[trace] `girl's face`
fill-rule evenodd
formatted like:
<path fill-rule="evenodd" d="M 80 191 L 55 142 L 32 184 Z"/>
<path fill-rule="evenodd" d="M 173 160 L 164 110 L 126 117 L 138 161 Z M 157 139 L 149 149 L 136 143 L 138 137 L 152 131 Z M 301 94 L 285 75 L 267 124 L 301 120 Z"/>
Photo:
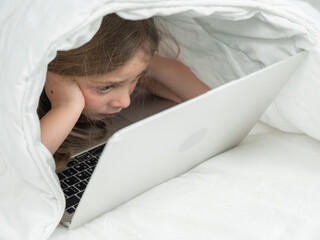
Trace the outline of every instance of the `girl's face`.
<path fill-rule="evenodd" d="M 104 118 L 112 117 L 114 115 L 130 105 L 130 96 L 134 90 L 141 74 L 144 72 L 148 64 L 143 55 L 137 54 L 135 57 L 119 69 L 110 73 L 98 76 L 79 77 L 77 81 L 84 96 L 85 100 L 85 106 L 83 114 L 92 119 L 97 120 Z"/>

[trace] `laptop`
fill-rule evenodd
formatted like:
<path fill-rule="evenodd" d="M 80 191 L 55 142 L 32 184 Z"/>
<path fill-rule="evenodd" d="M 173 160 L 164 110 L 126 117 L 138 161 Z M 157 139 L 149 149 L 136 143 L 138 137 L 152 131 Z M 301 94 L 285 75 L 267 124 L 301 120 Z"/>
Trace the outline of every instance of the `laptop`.
<path fill-rule="evenodd" d="M 114 130 L 110 132 L 107 141 L 73 157 L 65 169 L 57 174 L 66 197 L 66 211 L 61 222 L 71 230 L 107 212 L 112 210 L 151 188 L 156 186 L 185 172 L 205 161 L 239 144 L 246 136 L 295 71 L 306 56 L 307 52 L 303 52 L 239 79 L 228 83 L 192 99 L 174 106 L 167 101 L 160 107 L 153 101 L 147 101 L 146 98 L 135 106 L 126 110 L 116 118 L 112 118 Z M 142 113 L 145 108 L 149 109 L 148 114 Z M 152 115 L 144 119 L 145 115 Z M 160 105 L 164 101 L 158 101 Z M 161 109 L 167 109 L 157 113 Z"/>

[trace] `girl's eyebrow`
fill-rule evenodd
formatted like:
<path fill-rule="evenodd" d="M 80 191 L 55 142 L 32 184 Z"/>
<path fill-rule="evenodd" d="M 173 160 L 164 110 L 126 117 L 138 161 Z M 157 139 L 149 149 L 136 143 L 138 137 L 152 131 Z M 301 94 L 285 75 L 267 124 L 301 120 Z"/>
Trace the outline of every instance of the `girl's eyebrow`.
<path fill-rule="evenodd" d="M 125 82 L 132 80 L 130 79 L 125 79 L 127 80 L 119 81 L 107 81 L 109 80 L 105 81 L 101 80 L 101 81 L 99 80 L 95 83 L 102 84 L 109 84 L 107 85 L 111 84 L 109 85 L 116 84 L 121 84 Z M 147 71 L 145 68 L 143 71 L 134 77 L 135 78 L 137 78 L 138 76 L 142 76 L 141 75 L 146 73 Z"/>

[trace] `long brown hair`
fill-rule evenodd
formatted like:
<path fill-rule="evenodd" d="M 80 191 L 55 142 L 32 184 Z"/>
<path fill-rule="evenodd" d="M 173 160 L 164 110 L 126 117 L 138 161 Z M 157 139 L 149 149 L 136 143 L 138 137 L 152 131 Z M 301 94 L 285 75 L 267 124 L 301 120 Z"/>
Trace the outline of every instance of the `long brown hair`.
<path fill-rule="evenodd" d="M 135 21 L 127 20 L 121 18 L 115 14 L 111 14 L 104 17 L 98 31 L 89 42 L 78 48 L 67 51 L 58 51 L 56 57 L 48 66 L 48 71 L 61 75 L 74 76 L 84 76 L 99 75 L 109 73 L 118 69 L 124 65 L 140 51 L 142 50 L 145 56 L 151 58 L 159 46 L 160 38 L 159 30 L 155 25 L 153 18 Z M 61 169 L 69 159 L 80 147 L 105 136 L 108 122 L 102 121 L 93 121 L 88 119 L 82 114 L 72 131 L 59 148 L 54 155 L 57 167 L 57 169 Z M 45 91 L 43 91 L 39 101 L 38 112 L 40 119 L 50 110 L 51 106 L 50 102 L 46 95 Z"/>

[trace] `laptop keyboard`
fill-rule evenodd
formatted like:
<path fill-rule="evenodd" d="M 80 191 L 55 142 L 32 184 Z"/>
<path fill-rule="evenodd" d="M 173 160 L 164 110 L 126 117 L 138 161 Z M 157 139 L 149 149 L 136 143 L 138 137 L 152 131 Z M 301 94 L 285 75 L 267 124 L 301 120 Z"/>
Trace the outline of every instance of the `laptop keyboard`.
<path fill-rule="evenodd" d="M 57 174 L 60 180 L 60 184 L 65 196 L 66 200 L 66 211 L 70 214 L 74 213 L 77 206 L 80 200 L 93 172 L 101 154 L 105 145 L 105 144 L 96 147 L 86 152 L 80 154 L 70 159 L 66 166 L 62 171 Z"/>

